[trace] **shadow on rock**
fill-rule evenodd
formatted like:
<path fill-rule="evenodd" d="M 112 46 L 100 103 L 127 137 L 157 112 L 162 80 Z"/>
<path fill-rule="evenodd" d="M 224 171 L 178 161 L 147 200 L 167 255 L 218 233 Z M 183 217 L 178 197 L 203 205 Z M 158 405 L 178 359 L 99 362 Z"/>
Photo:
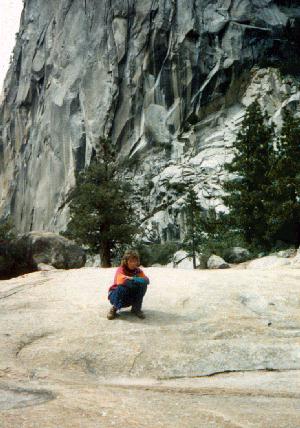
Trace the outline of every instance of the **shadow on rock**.
<path fill-rule="evenodd" d="M 130 309 L 122 310 L 116 320 L 127 321 L 133 323 L 139 323 L 155 325 L 160 325 L 158 326 L 167 325 L 181 324 L 184 322 L 188 322 L 192 321 L 197 317 L 193 318 L 192 316 L 183 316 L 178 314 L 167 312 L 155 310 L 144 310 L 145 319 L 139 319 L 138 317 L 131 313 Z"/>

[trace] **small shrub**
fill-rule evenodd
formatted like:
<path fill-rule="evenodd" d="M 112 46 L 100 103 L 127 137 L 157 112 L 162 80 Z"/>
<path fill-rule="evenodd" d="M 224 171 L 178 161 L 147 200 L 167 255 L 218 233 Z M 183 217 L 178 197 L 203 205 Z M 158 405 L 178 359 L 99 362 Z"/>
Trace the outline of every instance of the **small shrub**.
<path fill-rule="evenodd" d="M 15 229 L 13 221 L 11 217 L 7 217 L 9 218 L 0 221 L 0 243 L 7 242 L 8 242 L 15 238 Z"/>
<path fill-rule="evenodd" d="M 211 254 L 215 254 L 223 258 L 225 257 L 226 251 L 230 248 L 235 247 L 239 247 L 248 248 L 249 246 L 245 242 L 242 236 L 237 232 L 231 230 L 227 230 L 221 235 L 211 236 L 206 239 L 201 246 L 201 250 L 204 255 L 210 256 Z"/>
<path fill-rule="evenodd" d="M 16 234 L 14 225 L 13 221 L 11 217 L 8 218 L 0 222 L 0 278 L 5 279 L 18 276 L 23 273 L 28 272 L 26 252 L 26 247 L 24 243 L 16 241 Z"/>

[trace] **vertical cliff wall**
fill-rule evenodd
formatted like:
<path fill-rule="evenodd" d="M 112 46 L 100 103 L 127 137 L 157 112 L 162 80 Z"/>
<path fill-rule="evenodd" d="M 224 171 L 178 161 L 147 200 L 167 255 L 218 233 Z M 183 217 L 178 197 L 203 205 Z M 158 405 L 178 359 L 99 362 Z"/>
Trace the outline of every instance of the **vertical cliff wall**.
<path fill-rule="evenodd" d="M 19 231 L 38 230 L 58 231 L 64 229 L 68 220 L 67 194 L 74 184 L 74 173 L 88 164 L 97 149 L 99 136 L 110 136 L 120 155 L 133 160 L 129 173 L 136 184 L 136 203 L 150 238 L 173 239 L 182 234 L 181 205 L 185 182 L 192 182 L 204 208 L 213 205 L 222 210 L 220 183 L 223 177 L 222 165 L 230 156 L 230 148 L 246 106 L 257 96 L 279 124 L 282 105 L 289 104 L 296 114 L 299 109 L 299 85 L 297 79 L 283 76 L 272 66 L 279 67 L 286 73 L 297 73 L 297 59 L 300 64 L 299 33 L 300 7 L 292 1 L 252 0 L 75 0 L 25 0 L 12 64 L 6 78 L 0 115 L 0 175 L 1 215 L 12 213 Z"/>

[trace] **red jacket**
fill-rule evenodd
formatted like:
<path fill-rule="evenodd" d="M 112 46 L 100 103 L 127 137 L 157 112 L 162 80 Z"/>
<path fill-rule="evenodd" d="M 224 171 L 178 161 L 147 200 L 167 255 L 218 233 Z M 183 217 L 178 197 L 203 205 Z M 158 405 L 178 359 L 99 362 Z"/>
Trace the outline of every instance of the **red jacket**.
<path fill-rule="evenodd" d="M 126 281 L 128 281 L 128 277 L 138 276 L 139 277 L 145 278 L 147 284 L 149 284 L 149 279 L 140 268 L 134 269 L 135 270 L 130 270 L 126 267 L 120 266 L 117 270 L 114 277 L 114 282 L 109 288 L 108 292 L 109 292 L 116 288 L 120 285 L 125 285 Z"/>

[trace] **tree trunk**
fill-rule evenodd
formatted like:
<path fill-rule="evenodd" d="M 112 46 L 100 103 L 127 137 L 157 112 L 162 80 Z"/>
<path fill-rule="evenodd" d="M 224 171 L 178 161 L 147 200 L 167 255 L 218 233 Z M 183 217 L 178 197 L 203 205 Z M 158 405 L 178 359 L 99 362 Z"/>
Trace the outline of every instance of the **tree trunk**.
<path fill-rule="evenodd" d="M 108 242 L 105 242 L 101 243 L 100 253 L 100 257 L 101 267 L 106 268 L 111 267 L 111 262 L 110 247 Z"/>
<path fill-rule="evenodd" d="M 195 243 L 194 235 L 193 233 L 192 242 L 192 253 L 193 265 L 193 269 L 196 269 L 196 258 Z"/>

